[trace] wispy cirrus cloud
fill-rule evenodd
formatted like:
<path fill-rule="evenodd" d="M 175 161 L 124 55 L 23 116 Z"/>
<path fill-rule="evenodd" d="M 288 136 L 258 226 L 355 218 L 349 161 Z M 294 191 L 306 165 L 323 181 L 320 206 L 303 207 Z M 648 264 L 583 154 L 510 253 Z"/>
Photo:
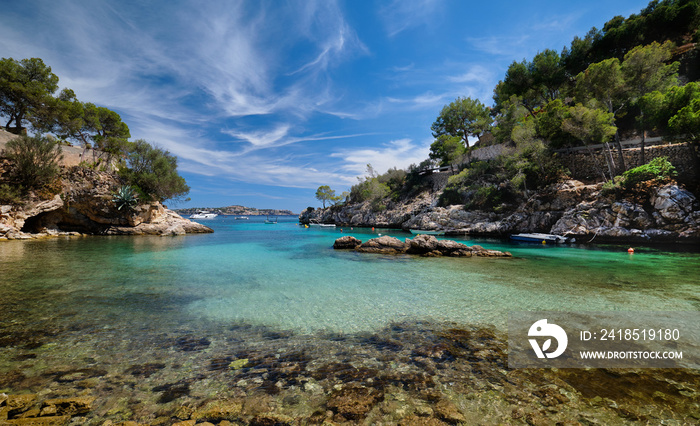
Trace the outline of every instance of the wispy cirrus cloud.
<path fill-rule="evenodd" d="M 427 25 L 434 20 L 432 18 L 438 10 L 439 12 L 440 0 L 395 0 L 380 9 L 379 14 L 384 23 L 385 29 L 389 37 L 393 37 L 406 30 L 415 27 Z"/>
<path fill-rule="evenodd" d="M 467 37 L 466 40 L 475 50 L 494 55 L 512 57 L 524 57 L 528 54 L 524 51 L 532 36 L 528 34 L 522 34 L 520 35 L 515 35 L 479 37 Z"/>
<path fill-rule="evenodd" d="M 429 148 L 433 140 L 427 140 L 420 143 L 415 143 L 411 139 L 405 138 L 390 141 L 377 148 L 369 148 L 353 150 L 343 150 L 336 152 L 331 155 L 333 157 L 343 158 L 345 163 L 341 168 L 354 176 L 363 175 L 368 164 L 371 164 L 374 169 L 380 173 L 383 173 L 389 169 L 394 167 L 401 168 L 406 168 L 412 164 L 417 164 L 428 158 Z"/>

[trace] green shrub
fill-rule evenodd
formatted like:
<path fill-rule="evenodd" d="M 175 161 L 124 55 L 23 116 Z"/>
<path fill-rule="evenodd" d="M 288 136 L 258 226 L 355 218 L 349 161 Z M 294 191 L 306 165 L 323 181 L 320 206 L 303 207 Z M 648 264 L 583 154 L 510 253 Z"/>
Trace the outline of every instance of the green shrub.
<path fill-rule="evenodd" d="M 188 193 L 190 188 L 186 184 L 185 179 L 177 173 L 177 158 L 167 151 L 152 146 L 144 140 L 138 140 L 130 144 L 126 163 L 127 167 L 120 170 L 120 174 L 139 194 L 141 199 L 147 200 L 164 201 L 170 199 L 180 199 Z"/>
<path fill-rule="evenodd" d="M 372 200 L 382 199 L 388 196 L 390 192 L 389 186 L 380 182 L 378 178 L 374 177 L 375 178 L 368 178 L 364 181 L 359 183 L 351 188 L 350 199 L 354 202 L 362 202 Z"/>
<path fill-rule="evenodd" d="M 26 190 L 39 189 L 56 181 L 60 173 L 59 161 L 62 157 L 61 147 L 54 141 L 42 136 L 23 136 L 9 141 L 6 146 L 6 155 L 11 164 L 8 176 L 11 183 Z"/>
<path fill-rule="evenodd" d="M 0 204 L 9 204 L 16 205 L 21 203 L 22 188 L 17 186 L 10 185 L 5 183 L 0 184 Z"/>
<path fill-rule="evenodd" d="M 469 202 L 465 205 L 465 209 L 474 209 L 485 210 L 492 209 L 502 203 L 502 195 L 496 186 L 490 185 L 488 186 L 482 186 L 471 192 Z"/>
<path fill-rule="evenodd" d="M 674 166 L 668 161 L 667 157 L 656 157 L 646 164 L 629 170 L 623 173 L 622 178 L 622 186 L 626 189 L 630 189 L 642 182 L 653 180 L 666 181 L 676 176 L 676 171 Z"/>

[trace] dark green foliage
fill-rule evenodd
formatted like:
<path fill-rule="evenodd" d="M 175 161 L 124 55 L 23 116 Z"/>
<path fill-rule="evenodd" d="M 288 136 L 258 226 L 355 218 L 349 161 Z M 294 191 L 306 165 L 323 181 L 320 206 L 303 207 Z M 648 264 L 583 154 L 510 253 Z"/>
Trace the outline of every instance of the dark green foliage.
<path fill-rule="evenodd" d="M 0 115 L 7 119 L 6 127 L 10 127 L 13 122 L 16 128 L 23 128 L 28 121 L 40 129 L 45 121 L 44 117 L 48 112 L 53 100 L 52 94 L 58 89 L 58 77 L 51 72 L 51 68 L 45 65 L 41 59 L 37 58 L 25 59 L 18 61 L 11 58 L 2 58 L 0 62 Z"/>
<path fill-rule="evenodd" d="M 595 28 L 591 29 L 584 39 L 576 37 L 572 42 L 570 48 L 562 52 L 563 62 L 567 73 L 573 76 L 586 69 L 590 64 L 614 57 L 621 60 L 625 54 L 636 46 L 650 44 L 654 42 L 662 43 L 669 40 L 681 46 L 700 29 L 700 0 L 653 0 L 638 14 L 633 14 L 627 18 L 617 16 L 608 21 L 601 31 Z"/>
<path fill-rule="evenodd" d="M 431 145 L 429 155 L 432 160 L 438 161 L 441 166 L 446 166 L 455 163 L 465 155 L 466 151 L 463 141 L 459 136 L 439 135 Z"/>
<path fill-rule="evenodd" d="M 448 184 L 444 190 L 439 200 L 438 204 L 442 206 L 446 206 L 458 204 L 467 204 L 478 189 L 484 185 L 496 180 L 496 170 L 494 162 L 480 161 L 475 161 L 459 173 L 449 177 Z M 485 203 L 477 202 L 480 205 Z"/>
<path fill-rule="evenodd" d="M 11 166 L 8 177 L 11 183 L 26 190 L 35 190 L 51 184 L 59 177 L 60 169 L 58 162 L 62 157 L 60 145 L 48 138 L 40 136 L 30 137 L 25 136 L 9 141 L 6 146 L 6 156 L 10 160 Z"/>
<path fill-rule="evenodd" d="M 676 176 L 676 171 L 674 166 L 670 163 L 666 157 L 656 157 L 646 164 L 629 170 L 623 173 L 622 178 L 622 186 L 627 189 L 630 189 L 642 182 L 653 180 L 661 181 L 661 182 L 669 180 Z"/>
<path fill-rule="evenodd" d="M 22 194 L 19 187 L 5 183 L 1 183 L 0 186 L 0 204 L 4 204 L 15 205 L 20 203 Z"/>
<path fill-rule="evenodd" d="M 140 193 L 140 198 L 147 200 L 162 201 L 181 198 L 190 191 L 184 179 L 177 173 L 177 158 L 167 151 L 152 146 L 144 140 L 138 140 L 130 144 L 126 160 L 127 167 L 120 170 L 121 176 Z"/>
<path fill-rule="evenodd" d="M 488 185 L 479 187 L 471 193 L 468 201 L 465 205 L 465 209 L 486 210 L 491 210 L 501 204 L 504 194 L 496 185 Z"/>
<path fill-rule="evenodd" d="M 138 204 L 138 197 L 136 193 L 132 187 L 127 185 L 122 185 L 113 195 L 112 201 L 116 204 L 118 210 L 129 210 Z"/>
<path fill-rule="evenodd" d="M 458 97 L 455 101 L 443 107 L 438 117 L 431 127 L 433 137 L 437 138 L 442 135 L 446 135 L 454 137 L 459 137 L 463 142 L 465 147 L 469 147 L 468 136 L 481 138 L 482 134 L 490 129 L 491 121 L 489 114 L 489 110 L 477 99 Z"/>

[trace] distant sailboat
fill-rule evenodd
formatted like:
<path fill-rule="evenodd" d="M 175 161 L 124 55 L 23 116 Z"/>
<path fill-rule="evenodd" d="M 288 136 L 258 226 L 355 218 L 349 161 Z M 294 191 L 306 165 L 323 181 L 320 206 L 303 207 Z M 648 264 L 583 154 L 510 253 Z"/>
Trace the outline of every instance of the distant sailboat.
<path fill-rule="evenodd" d="M 269 215 L 264 222 L 266 224 L 278 224 L 277 219 L 274 215 L 271 220 Z"/>

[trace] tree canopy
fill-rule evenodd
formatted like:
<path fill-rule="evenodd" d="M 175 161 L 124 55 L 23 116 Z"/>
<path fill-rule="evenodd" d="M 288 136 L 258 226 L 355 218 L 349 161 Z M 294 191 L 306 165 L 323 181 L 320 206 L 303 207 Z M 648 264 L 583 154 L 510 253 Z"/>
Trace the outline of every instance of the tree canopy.
<path fill-rule="evenodd" d="M 322 202 L 323 208 L 327 207 L 326 206 L 326 202 L 335 203 L 341 199 L 335 195 L 335 191 L 331 189 L 329 185 L 321 185 L 317 190 L 315 196 L 318 200 Z"/>
<path fill-rule="evenodd" d="M 431 129 L 435 138 L 442 135 L 457 136 L 462 140 L 466 147 L 470 147 L 468 138 L 471 136 L 480 139 L 482 134 L 490 128 L 491 120 L 489 116 L 489 109 L 477 99 L 473 99 L 469 97 L 458 97 L 456 100 L 443 108 L 435 122 L 432 124 Z"/>
<path fill-rule="evenodd" d="M 177 158 L 165 150 L 153 146 L 141 139 L 130 143 L 126 160 L 127 167 L 120 170 L 120 174 L 132 185 L 137 188 L 141 199 L 157 201 L 162 201 L 184 197 L 190 189 L 187 185 L 184 178 L 177 173 Z"/>
<path fill-rule="evenodd" d="M 53 94 L 58 88 L 58 77 L 51 72 L 51 68 L 38 58 L 23 59 L 19 61 L 11 58 L 1 58 L 0 63 L 0 114 L 8 118 L 5 127 L 9 129 L 12 124 L 18 129 L 24 128 L 27 123 L 33 124 L 41 120 L 53 102 Z"/>

